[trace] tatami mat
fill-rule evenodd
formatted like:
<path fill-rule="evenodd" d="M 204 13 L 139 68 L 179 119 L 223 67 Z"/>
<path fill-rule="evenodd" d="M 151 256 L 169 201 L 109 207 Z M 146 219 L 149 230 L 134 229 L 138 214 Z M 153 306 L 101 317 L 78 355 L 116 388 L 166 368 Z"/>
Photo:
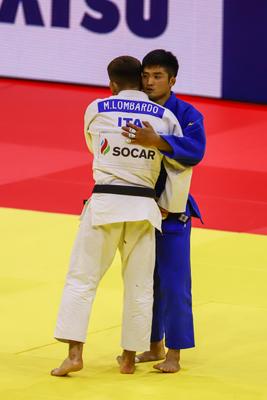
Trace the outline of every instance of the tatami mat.
<path fill-rule="evenodd" d="M 122 289 L 118 256 L 100 285 L 94 307 L 85 352 L 85 369 L 66 378 L 51 377 L 48 372 L 60 363 L 66 353 L 66 345 L 53 341 L 53 331 L 72 244 L 78 227 L 78 216 L 16 210 L 2 208 L 0 212 L 1 225 L 0 298 L 1 321 L 0 366 L 0 398 L 7 400 L 44 400 L 90 399 L 133 400 L 139 399 L 232 400 L 267 400 L 267 377 L 266 368 L 267 346 L 267 303 L 266 292 L 267 270 L 267 236 L 262 236 L 194 228 L 192 236 L 193 284 L 196 348 L 182 351 L 182 370 L 175 375 L 162 374 L 152 369 L 153 363 L 138 365 L 136 372 L 133 376 L 120 375 L 115 359 L 120 350 L 120 332 Z"/>

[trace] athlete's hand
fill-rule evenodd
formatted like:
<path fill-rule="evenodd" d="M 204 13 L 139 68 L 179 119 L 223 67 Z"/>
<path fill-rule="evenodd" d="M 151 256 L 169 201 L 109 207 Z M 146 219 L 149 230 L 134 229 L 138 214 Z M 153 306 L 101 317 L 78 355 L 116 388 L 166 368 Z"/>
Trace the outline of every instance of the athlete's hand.
<path fill-rule="evenodd" d="M 140 127 L 134 124 L 130 123 L 126 126 L 121 127 L 123 130 L 122 135 L 126 137 L 127 142 L 131 144 L 137 144 L 146 147 L 155 147 L 160 150 L 172 153 L 173 152 L 172 148 L 169 143 L 160 137 L 155 131 L 149 122 L 145 121 L 141 121 L 144 127 Z"/>
<path fill-rule="evenodd" d="M 143 126 L 142 128 L 134 124 L 130 123 L 127 124 L 127 126 L 123 126 L 122 129 L 123 130 L 122 135 L 129 139 L 129 143 L 141 145 L 145 147 L 158 147 L 160 143 L 160 137 L 154 130 L 150 123 L 146 121 L 142 121 Z"/>

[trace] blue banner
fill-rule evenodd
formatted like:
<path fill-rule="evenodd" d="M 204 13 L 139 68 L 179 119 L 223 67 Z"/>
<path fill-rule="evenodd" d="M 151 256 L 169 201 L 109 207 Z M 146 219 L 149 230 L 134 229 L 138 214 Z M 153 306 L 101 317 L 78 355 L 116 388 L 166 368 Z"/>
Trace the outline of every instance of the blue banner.
<path fill-rule="evenodd" d="M 222 83 L 222 97 L 226 99 L 230 99 L 262 103 L 267 103 L 267 0 L 257 0 L 253 2 L 250 0 L 224 0 L 224 18 L 223 41 L 223 60 Z"/>

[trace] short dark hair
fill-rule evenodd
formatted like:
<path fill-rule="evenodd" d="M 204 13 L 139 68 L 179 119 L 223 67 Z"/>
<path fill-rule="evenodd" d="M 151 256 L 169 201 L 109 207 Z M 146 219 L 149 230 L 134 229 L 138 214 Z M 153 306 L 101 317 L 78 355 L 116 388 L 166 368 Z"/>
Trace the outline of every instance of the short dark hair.
<path fill-rule="evenodd" d="M 141 72 L 142 68 L 139 60 L 133 57 L 129 56 L 121 56 L 112 60 L 107 67 L 109 79 L 117 83 L 122 86 L 127 85 L 141 87 Z"/>
<path fill-rule="evenodd" d="M 150 52 L 143 58 L 142 65 L 142 70 L 146 67 L 159 66 L 165 68 L 170 78 L 172 76 L 176 77 L 179 69 L 179 64 L 177 59 L 170 51 L 166 51 L 163 49 L 157 49 Z"/>

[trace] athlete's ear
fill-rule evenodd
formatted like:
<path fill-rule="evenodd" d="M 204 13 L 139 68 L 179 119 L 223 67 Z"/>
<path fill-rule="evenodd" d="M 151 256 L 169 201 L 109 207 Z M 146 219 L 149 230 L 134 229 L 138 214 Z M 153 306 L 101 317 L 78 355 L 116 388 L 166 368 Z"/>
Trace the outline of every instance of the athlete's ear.
<path fill-rule="evenodd" d="M 175 78 L 174 76 L 170 78 L 169 84 L 170 88 L 172 88 L 176 82 L 176 76 Z"/>
<path fill-rule="evenodd" d="M 117 83 L 114 81 L 110 81 L 109 86 L 111 91 L 113 95 L 117 95 L 119 93 L 119 89 Z"/>

